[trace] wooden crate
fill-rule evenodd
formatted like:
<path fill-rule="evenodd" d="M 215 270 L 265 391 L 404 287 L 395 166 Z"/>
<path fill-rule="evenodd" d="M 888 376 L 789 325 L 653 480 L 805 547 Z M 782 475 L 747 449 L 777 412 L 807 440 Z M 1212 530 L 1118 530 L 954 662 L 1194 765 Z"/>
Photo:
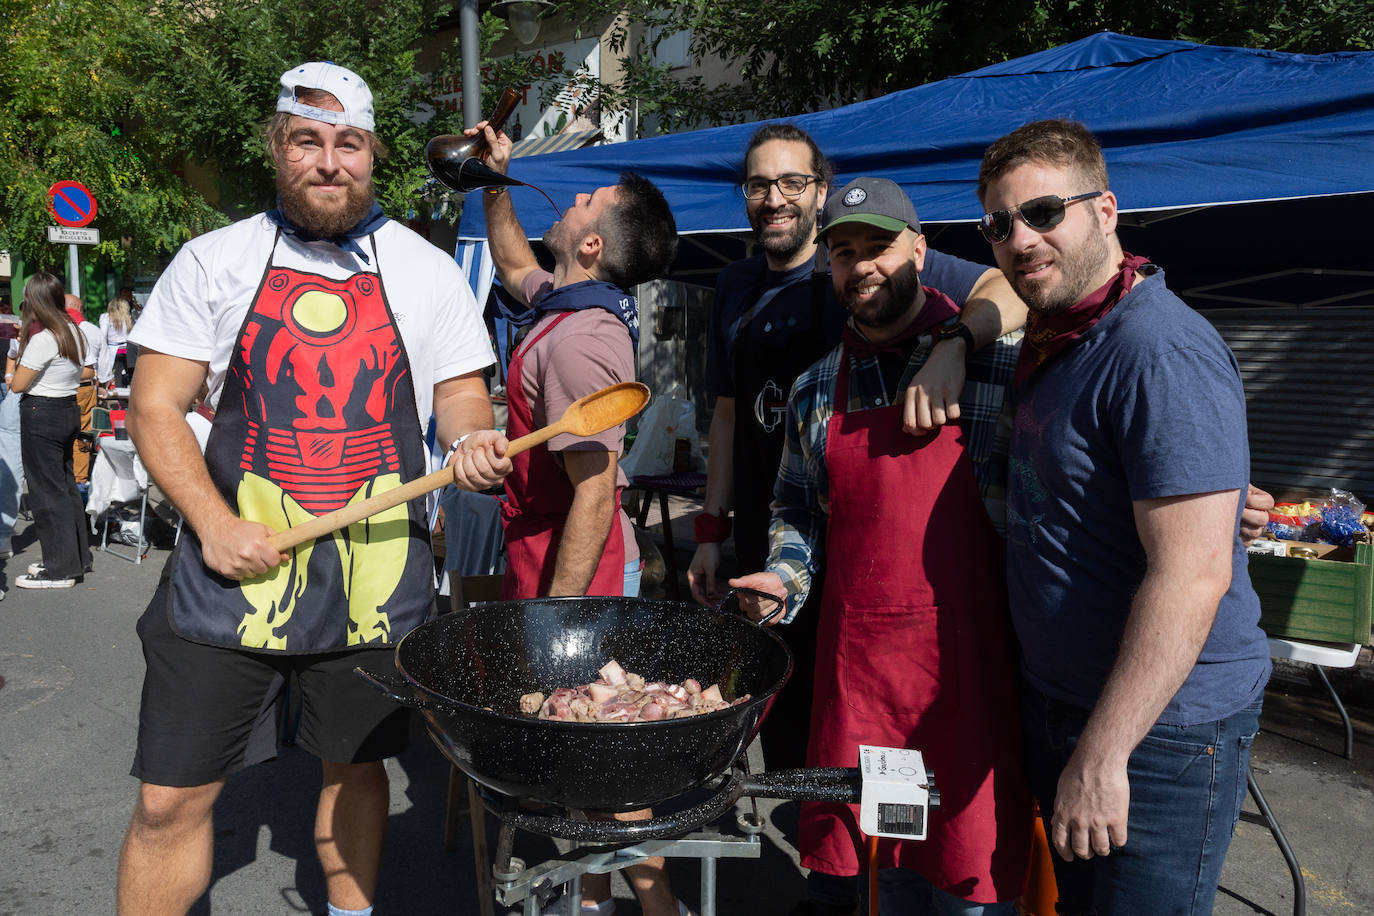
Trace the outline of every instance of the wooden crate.
<path fill-rule="evenodd" d="M 1374 545 L 1356 544 L 1353 560 L 1305 559 L 1252 554 L 1249 559 L 1250 577 L 1261 602 L 1260 626 L 1268 636 L 1365 645 L 1371 642 L 1371 599 L 1374 594 Z"/>

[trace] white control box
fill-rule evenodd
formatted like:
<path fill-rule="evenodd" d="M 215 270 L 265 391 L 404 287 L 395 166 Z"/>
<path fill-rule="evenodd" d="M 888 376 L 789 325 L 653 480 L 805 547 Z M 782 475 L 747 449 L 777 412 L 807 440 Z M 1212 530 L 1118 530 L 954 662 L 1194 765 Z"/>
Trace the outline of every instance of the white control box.
<path fill-rule="evenodd" d="M 861 745 L 859 766 L 862 782 L 859 827 L 865 835 L 918 840 L 924 840 L 927 835 L 932 786 L 920 751 L 915 750 Z"/>

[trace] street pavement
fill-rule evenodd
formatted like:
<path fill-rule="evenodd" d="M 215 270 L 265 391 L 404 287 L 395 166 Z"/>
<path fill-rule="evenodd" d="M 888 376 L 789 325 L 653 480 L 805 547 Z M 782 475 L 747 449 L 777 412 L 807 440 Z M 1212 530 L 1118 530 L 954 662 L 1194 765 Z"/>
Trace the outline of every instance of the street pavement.
<path fill-rule="evenodd" d="M 137 786 L 128 772 L 132 757 L 144 664 L 134 626 L 169 554 L 156 550 L 139 566 L 96 551 L 94 571 L 70 591 L 23 591 L 9 586 L 39 554 L 31 525 L 22 520 L 14 538 L 17 555 L 0 563 L 0 578 L 8 592 L 0 610 L 0 914 L 113 913 L 116 862 Z M 1327 916 L 1374 913 L 1374 679 L 1365 667 L 1336 680 L 1356 722 L 1355 759 L 1341 758 L 1342 733 L 1332 705 L 1293 668 L 1283 669 L 1271 686 L 1252 760 L 1256 778 L 1299 857 L 1307 887 L 1307 914 Z M 284 747 L 278 759 L 230 777 L 215 809 L 216 846 L 211 889 L 191 912 L 218 915 L 320 913 L 327 903 L 311 837 L 319 766 L 295 747 Z M 471 840 L 463 817 L 455 850 L 444 849 L 443 828 L 449 768 L 418 727 L 411 749 L 390 763 L 391 811 L 376 910 L 379 915 L 478 914 Z M 761 841 L 761 859 L 721 861 L 718 906 L 721 914 L 786 914 L 805 886 L 796 862 L 794 805 L 760 802 L 769 826 Z M 1228 915 L 1293 913 L 1293 882 L 1267 829 L 1242 821 L 1228 857 L 1215 913 Z M 689 904 L 698 904 L 697 863 L 678 859 L 670 867 L 678 892 Z M 516 851 L 531 862 L 554 853 L 548 841 L 523 837 Z M 618 912 L 632 916 L 639 910 L 617 876 Z"/>

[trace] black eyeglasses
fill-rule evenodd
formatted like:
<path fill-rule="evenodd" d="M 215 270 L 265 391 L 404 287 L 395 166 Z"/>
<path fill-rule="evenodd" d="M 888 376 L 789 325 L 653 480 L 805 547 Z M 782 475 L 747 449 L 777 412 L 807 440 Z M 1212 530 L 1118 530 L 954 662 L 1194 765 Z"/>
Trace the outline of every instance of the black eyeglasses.
<path fill-rule="evenodd" d="M 780 193 L 786 198 L 797 198 L 805 191 L 809 183 L 820 180 L 816 175 L 788 174 L 774 179 L 752 178 L 747 180 L 741 184 L 741 189 L 745 198 L 752 200 L 762 199 L 768 196 L 770 187 L 776 185 Z"/>
<path fill-rule="evenodd" d="M 1011 235 L 1015 218 L 1018 214 L 1025 224 L 1039 232 L 1045 232 L 1062 222 L 1067 206 L 1078 201 L 1099 197 L 1104 192 L 1094 191 L 1066 198 L 1055 195 L 1048 195 L 1028 200 L 1015 207 L 985 213 L 978 223 L 983 236 L 992 244 L 1005 242 Z"/>

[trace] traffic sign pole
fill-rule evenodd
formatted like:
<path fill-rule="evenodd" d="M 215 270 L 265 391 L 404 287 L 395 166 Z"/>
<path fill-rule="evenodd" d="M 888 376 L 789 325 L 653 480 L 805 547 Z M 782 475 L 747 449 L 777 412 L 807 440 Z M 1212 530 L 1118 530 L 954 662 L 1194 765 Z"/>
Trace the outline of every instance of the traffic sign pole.
<path fill-rule="evenodd" d="M 74 244 L 69 245 L 68 272 L 70 289 L 70 293 L 79 297 L 81 294 L 80 288 L 79 269 L 78 246 Z"/>
<path fill-rule="evenodd" d="M 79 182 L 68 180 L 54 182 L 48 191 L 49 209 L 55 220 L 62 226 L 76 228 L 88 226 L 94 219 L 98 211 L 96 199 L 92 192 Z M 74 242 L 69 245 L 68 270 L 70 291 L 73 295 L 80 296 L 79 262 L 78 245 Z"/>

